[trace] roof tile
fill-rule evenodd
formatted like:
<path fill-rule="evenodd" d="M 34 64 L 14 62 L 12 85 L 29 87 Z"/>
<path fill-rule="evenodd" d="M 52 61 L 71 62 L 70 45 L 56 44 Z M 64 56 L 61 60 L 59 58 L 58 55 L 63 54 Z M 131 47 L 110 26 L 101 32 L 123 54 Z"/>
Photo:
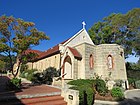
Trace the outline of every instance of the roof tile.
<path fill-rule="evenodd" d="M 74 56 L 75 58 L 82 59 L 82 57 L 80 53 L 75 49 L 71 47 L 68 47 Z"/>

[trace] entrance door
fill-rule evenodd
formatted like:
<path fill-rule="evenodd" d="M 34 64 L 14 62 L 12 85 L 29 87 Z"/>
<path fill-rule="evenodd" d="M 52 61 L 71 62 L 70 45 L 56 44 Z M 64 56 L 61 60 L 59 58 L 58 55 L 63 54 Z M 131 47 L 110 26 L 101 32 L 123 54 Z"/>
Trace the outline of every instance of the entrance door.
<path fill-rule="evenodd" d="M 67 74 L 63 77 L 66 79 L 72 79 L 72 65 L 71 58 L 68 56 L 67 56 L 64 61 L 64 74 Z"/>

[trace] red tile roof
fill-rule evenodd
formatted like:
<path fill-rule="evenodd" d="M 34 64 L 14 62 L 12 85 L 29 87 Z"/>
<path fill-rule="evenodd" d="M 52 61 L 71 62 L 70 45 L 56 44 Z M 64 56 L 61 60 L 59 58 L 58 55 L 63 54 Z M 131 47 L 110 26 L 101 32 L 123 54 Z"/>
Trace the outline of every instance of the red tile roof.
<path fill-rule="evenodd" d="M 51 55 L 60 53 L 59 48 L 59 44 L 43 52 L 42 51 L 27 49 L 29 50 L 26 50 L 25 54 L 34 53 L 36 53 L 38 55 L 36 59 L 37 60 L 42 59 L 46 57 L 51 56 Z M 68 47 L 74 56 L 75 58 L 82 59 L 82 57 L 79 52 L 75 49 L 70 47 Z M 70 39 L 65 40 L 64 42 L 60 43 L 63 44 L 67 41 Z"/>
<path fill-rule="evenodd" d="M 74 48 L 68 47 L 70 51 L 71 51 L 75 58 L 82 59 L 82 57 L 80 53 L 75 49 Z"/>
<path fill-rule="evenodd" d="M 30 49 L 27 50 L 26 50 L 24 54 L 35 53 L 39 55 L 39 54 L 44 53 L 38 50 L 34 50 Z"/>
<path fill-rule="evenodd" d="M 42 58 L 50 56 L 54 54 L 59 53 L 59 45 L 58 45 L 54 46 L 54 47 L 47 50 L 39 55 L 39 59 L 43 59 Z"/>

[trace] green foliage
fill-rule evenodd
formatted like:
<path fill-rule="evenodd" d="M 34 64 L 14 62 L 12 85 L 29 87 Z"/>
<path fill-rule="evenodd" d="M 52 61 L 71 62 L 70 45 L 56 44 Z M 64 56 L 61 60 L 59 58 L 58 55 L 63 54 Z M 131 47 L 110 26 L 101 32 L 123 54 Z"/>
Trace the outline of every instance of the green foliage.
<path fill-rule="evenodd" d="M 123 92 L 120 87 L 114 87 L 111 91 L 111 95 L 117 100 L 123 100 L 124 99 L 124 95 Z"/>
<path fill-rule="evenodd" d="M 19 60 L 19 62 L 18 66 L 20 66 L 20 63 L 25 62 L 25 60 L 23 56 L 22 58 L 22 54 L 24 54 L 26 50 L 33 46 L 39 45 L 40 41 L 44 40 L 48 40 L 49 38 L 45 33 L 40 31 L 36 28 L 35 29 L 35 24 L 32 22 L 28 22 L 23 20 L 19 18 L 17 18 L 17 19 L 12 16 L 6 16 L 4 15 L 0 17 L 0 34 L 1 32 L 0 41 L 0 53 L 6 53 L 9 58 L 10 66 L 10 70 L 14 69 L 13 68 L 13 64 L 12 55 L 13 53 L 16 54 L 17 60 Z M 12 72 L 15 77 L 18 73 L 18 69 L 16 73 Z"/>
<path fill-rule="evenodd" d="M 24 64 L 21 64 L 20 69 L 20 73 L 22 73 L 24 71 L 28 70 L 28 65 Z"/>
<path fill-rule="evenodd" d="M 34 77 L 32 76 L 34 76 L 34 72 L 38 70 L 36 69 L 30 69 L 32 70 L 27 70 L 23 71 L 20 75 L 20 77 L 25 78 L 26 78 L 26 79 L 31 81 Z"/>
<path fill-rule="evenodd" d="M 140 8 L 135 8 L 124 14 L 119 14 L 121 13 L 116 14 L 112 14 L 107 17 L 106 16 L 103 20 L 96 23 L 89 29 L 89 32 L 90 36 L 94 43 L 98 45 L 98 44 L 111 43 L 116 43 L 122 45 L 125 49 L 125 57 L 128 57 L 129 54 L 134 54 L 133 51 L 135 51 L 136 55 L 140 55 L 140 45 L 139 47 L 140 39 L 140 29 L 139 31 L 140 23 L 140 17 L 139 19 L 140 13 Z"/>
<path fill-rule="evenodd" d="M 127 70 L 127 77 L 130 78 L 138 80 L 140 80 L 140 70 Z"/>
<path fill-rule="evenodd" d="M 7 88 L 11 90 L 16 90 L 21 88 L 21 79 L 15 78 L 14 78 L 10 80 L 7 85 Z"/>
<path fill-rule="evenodd" d="M 96 85 L 95 83 L 96 89 L 99 93 L 99 94 L 104 96 L 107 92 L 108 91 L 106 85 L 105 81 L 101 79 L 96 79 L 95 82 L 96 80 Z"/>
<path fill-rule="evenodd" d="M 107 90 L 107 88 L 105 83 L 102 79 L 96 78 L 98 79 L 81 79 L 75 80 L 68 82 L 68 84 L 73 85 L 75 86 L 71 87 L 70 88 L 70 89 L 79 90 L 79 93 L 80 105 L 83 105 L 84 95 L 84 93 L 82 92 L 86 91 L 87 95 L 87 97 L 88 105 L 91 105 L 93 97 L 93 94 L 95 94 L 95 90 L 94 89 L 95 87 L 97 92 L 98 90 L 99 94 L 104 95 L 106 94 Z"/>
<path fill-rule="evenodd" d="M 79 80 L 75 80 L 68 82 L 68 84 L 73 85 L 75 86 L 71 87 L 70 88 L 70 89 L 79 90 L 79 102 L 80 100 L 79 105 L 84 105 L 84 101 L 83 103 L 84 99 L 84 91 L 86 91 L 87 97 L 87 99 L 88 105 L 91 105 L 93 97 L 94 91 L 93 87 L 92 87 L 94 82 L 96 81 L 92 80 L 86 79 L 88 80 L 84 79 L 77 79 Z"/>
<path fill-rule="evenodd" d="M 139 80 L 135 82 L 136 84 L 136 88 L 140 89 L 140 80 Z"/>
<path fill-rule="evenodd" d="M 134 85 L 134 83 L 136 80 L 137 79 L 129 78 L 128 77 L 128 81 L 129 85 Z"/>
<path fill-rule="evenodd" d="M 48 84 L 48 85 L 52 84 L 53 80 L 53 77 L 58 77 L 59 75 L 59 71 L 55 70 L 57 69 L 53 67 L 50 67 L 48 68 L 41 73 L 36 73 L 34 74 L 32 79 L 30 80 L 35 84 Z"/>
<path fill-rule="evenodd" d="M 68 84 L 77 86 L 81 86 L 81 84 L 87 85 L 91 85 L 91 87 L 94 82 L 95 84 L 95 80 L 91 79 L 79 79 L 75 80 L 68 82 Z"/>
<path fill-rule="evenodd" d="M 115 80 L 115 86 L 120 87 L 122 87 L 123 82 L 124 84 L 123 80 L 117 79 L 119 80 Z"/>
<path fill-rule="evenodd" d="M 140 71 L 140 64 L 138 63 L 136 63 L 126 62 L 126 67 L 127 71 L 130 70 L 134 70 L 132 71 L 136 70 L 134 71 Z"/>
<path fill-rule="evenodd" d="M 3 72 L 5 69 L 5 62 L 1 60 L 0 61 L 0 72 Z"/>

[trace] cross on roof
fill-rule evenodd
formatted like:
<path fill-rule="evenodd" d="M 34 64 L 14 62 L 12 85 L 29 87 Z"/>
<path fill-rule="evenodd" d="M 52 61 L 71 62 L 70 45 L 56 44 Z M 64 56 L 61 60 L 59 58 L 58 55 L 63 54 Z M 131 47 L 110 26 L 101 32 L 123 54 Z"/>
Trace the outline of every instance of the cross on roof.
<path fill-rule="evenodd" d="M 83 20 L 82 25 L 83 25 L 83 29 L 85 29 L 86 24 Z"/>

